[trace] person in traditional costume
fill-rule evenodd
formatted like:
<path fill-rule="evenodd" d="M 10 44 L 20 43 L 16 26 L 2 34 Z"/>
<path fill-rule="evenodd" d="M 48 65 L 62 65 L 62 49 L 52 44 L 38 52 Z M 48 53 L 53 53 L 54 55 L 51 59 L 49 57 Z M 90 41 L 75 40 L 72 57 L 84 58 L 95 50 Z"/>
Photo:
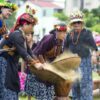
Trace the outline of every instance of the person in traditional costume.
<path fill-rule="evenodd" d="M 56 33 L 54 34 L 50 34 L 43 37 L 43 38 L 37 45 L 33 50 L 33 54 L 35 54 L 40 61 L 41 63 L 45 63 L 46 61 L 51 62 L 59 55 L 63 52 L 64 48 L 64 42 L 67 30 L 67 28 L 65 24 L 59 24 L 57 28 L 56 29 Z M 51 83 L 42 81 L 42 80 L 38 78 L 39 77 L 34 74 L 34 83 L 32 85 L 33 93 L 32 93 L 36 98 L 38 100 L 53 100 L 54 98 L 54 93 L 55 95 L 54 89 L 54 85 Z M 31 90 L 31 87 L 28 89 Z"/>
<path fill-rule="evenodd" d="M 4 0 L 0 0 L 0 42 L 3 37 L 5 33 L 6 35 L 8 32 L 5 21 L 5 19 L 8 19 L 11 14 L 12 16 L 12 14 L 16 9 L 17 11 L 17 7 L 18 8 L 16 4 L 9 2 L 5 2 Z M 6 38 L 6 37 L 5 36 L 5 38 Z"/>
<path fill-rule="evenodd" d="M 16 4 L 9 2 L 3 1 L 5 0 L 0 0 L 0 44 L 1 42 L 3 38 L 3 37 L 7 38 L 5 34 L 9 33 L 8 32 L 5 21 L 6 18 L 7 20 L 12 13 L 14 11 L 18 8 Z M 2 88 L 2 82 L 3 78 L 1 74 L 2 72 L 2 68 L 0 64 L 0 100 L 2 99 L 1 94 L 3 86 Z M 5 61 L 4 63 L 1 64 L 5 65 Z M 1 63 L 1 59 L 0 61 Z"/>
<path fill-rule="evenodd" d="M 96 56 L 96 51 L 98 50 L 95 42 L 92 35 L 92 32 L 84 27 L 83 13 L 81 11 L 77 10 L 73 12 L 72 12 L 70 16 L 70 25 L 71 31 L 68 33 L 65 44 L 65 47 L 70 49 L 73 53 L 77 53 L 81 59 L 80 68 L 79 66 L 79 71 L 81 74 L 81 80 L 77 81 L 76 82 L 73 86 L 72 89 L 72 100 L 93 100 L 93 95 L 92 97 L 93 93 L 92 94 L 93 89 L 92 74 L 91 54 L 91 51 L 95 52 L 94 53 L 93 57 L 94 56 Z"/>
<path fill-rule="evenodd" d="M 40 68 L 41 70 L 42 65 L 32 53 L 28 45 L 27 44 L 26 38 L 26 34 L 28 34 L 32 32 L 33 32 L 33 27 L 34 27 L 36 23 L 36 19 L 31 15 L 27 13 L 25 13 L 20 16 L 19 17 L 16 22 L 16 24 L 13 29 L 12 28 L 10 35 L 9 33 L 8 39 L 5 39 L 5 41 L 1 42 L 1 46 L 0 47 L 1 47 L 0 58 L 0 100 L 18 100 L 18 93 L 20 90 L 19 82 L 18 69 L 18 61 L 21 56 L 25 61 L 26 62 L 31 65 L 37 68 L 38 69 Z"/>
<path fill-rule="evenodd" d="M 24 89 L 28 96 L 28 100 L 31 100 L 32 96 L 35 96 L 32 94 L 33 92 L 34 87 L 33 89 L 34 85 L 33 87 L 34 83 L 33 85 L 34 82 L 34 77 L 31 72 L 29 68 L 29 66 L 26 66 L 25 72 L 27 75 L 25 85 L 25 89 Z M 28 44 L 32 51 L 36 46 L 38 44 L 33 40 L 34 34 L 34 32 L 30 33 L 32 34 L 27 34 L 26 37 Z M 31 88 L 31 89 L 30 90 L 30 88 Z"/>

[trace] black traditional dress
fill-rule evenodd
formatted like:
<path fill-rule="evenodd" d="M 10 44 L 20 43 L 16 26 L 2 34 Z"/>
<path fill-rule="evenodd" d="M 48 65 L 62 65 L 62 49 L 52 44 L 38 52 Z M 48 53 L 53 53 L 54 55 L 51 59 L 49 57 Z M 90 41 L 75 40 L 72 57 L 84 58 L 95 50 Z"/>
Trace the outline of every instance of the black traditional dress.
<path fill-rule="evenodd" d="M 26 61 L 28 62 L 33 56 L 32 57 L 32 53 L 26 42 L 25 38 L 24 37 L 24 32 L 21 30 L 17 30 L 15 31 L 9 35 L 9 38 L 1 43 L 0 46 L 1 50 L 3 48 L 10 48 L 14 47 L 15 49 L 13 51 L 7 52 L 1 52 L 0 55 L 0 100 L 18 100 L 18 93 L 20 90 L 19 82 L 18 69 L 18 63 L 19 57 L 21 57 Z"/>

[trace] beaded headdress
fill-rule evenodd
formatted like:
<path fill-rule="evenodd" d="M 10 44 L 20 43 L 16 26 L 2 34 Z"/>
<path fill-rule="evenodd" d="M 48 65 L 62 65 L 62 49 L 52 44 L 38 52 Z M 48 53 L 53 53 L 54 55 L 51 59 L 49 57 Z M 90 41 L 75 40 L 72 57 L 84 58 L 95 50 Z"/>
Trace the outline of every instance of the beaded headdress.
<path fill-rule="evenodd" d="M 82 12 L 78 10 L 75 11 L 70 14 L 70 24 L 72 24 L 72 23 L 80 21 L 83 22 L 83 16 L 84 16 Z"/>

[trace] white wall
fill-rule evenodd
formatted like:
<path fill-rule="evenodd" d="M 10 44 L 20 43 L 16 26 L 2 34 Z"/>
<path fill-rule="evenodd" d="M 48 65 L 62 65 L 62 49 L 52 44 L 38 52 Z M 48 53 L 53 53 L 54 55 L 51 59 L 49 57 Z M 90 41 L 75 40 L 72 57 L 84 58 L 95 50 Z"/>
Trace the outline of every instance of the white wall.
<path fill-rule="evenodd" d="M 27 2 L 22 6 L 20 7 L 17 13 L 16 18 L 21 15 L 21 14 L 25 12 L 25 9 L 27 4 L 31 6 L 29 7 L 36 9 L 36 11 L 35 18 L 36 16 L 38 20 L 38 24 L 34 27 L 34 31 L 36 35 L 39 35 L 40 39 L 46 34 L 49 34 L 49 31 L 53 29 L 53 26 L 56 22 L 57 20 L 54 16 L 53 18 L 53 13 L 54 11 L 53 10 L 55 9 L 51 8 L 43 8 L 42 6 L 42 8 L 33 4 L 28 1 L 29 2 Z M 47 16 L 43 16 L 43 10 L 46 10 L 47 14 Z M 45 32 L 42 31 L 45 29 Z"/>
<path fill-rule="evenodd" d="M 65 13 L 68 15 L 70 15 L 70 11 L 71 13 L 73 9 L 80 9 L 80 0 L 66 0 L 66 6 Z M 96 8 L 100 6 L 100 0 L 84 0 L 84 8 L 88 8 L 86 9 L 90 10 L 94 8 Z M 65 0 L 53 0 L 55 1 L 59 1 L 57 2 L 53 2 L 56 4 L 57 4 L 63 8 L 65 8 Z M 76 6 L 75 7 L 75 5 L 76 5 Z"/>
<path fill-rule="evenodd" d="M 85 0 L 85 4 L 84 7 L 90 10 L 94 8 L 96 8 L 100 6 L 100 0 Z"/>

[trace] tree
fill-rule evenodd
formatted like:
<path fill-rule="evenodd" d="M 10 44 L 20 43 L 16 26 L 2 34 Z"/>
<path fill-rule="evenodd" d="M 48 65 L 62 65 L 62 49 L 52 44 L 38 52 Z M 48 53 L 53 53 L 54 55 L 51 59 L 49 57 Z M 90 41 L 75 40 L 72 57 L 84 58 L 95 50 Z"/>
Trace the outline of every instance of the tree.
<path fill-rule="evenodd" d="M 98 32 L 100 35 L 100 24 L 98 24 L 94 26 L 91 28 L 92 30 Z"/>
<path fill-rule="evenodd" d="M 93 13 L 94 17 L 98 17 L 99 19 L 99 23 L 100 21 L 100 7 L 94 9 L 93 10 L 92 8 L 91 13 Z"/>
<path fill-rule="evenodd" d="M 60 20 L 63 21 L 67 21 L 68 19 L 68 17 L 64 14 L 63 10 L 62 12 L 56 13 L 53 15 L 56 17 Z"/>
<path fill-rule="evenodd" d="M 100 7 L 93 9 L 90 11 L 89 11 L 86 9 L 83 10 L 84 16 L 85 14 L 85 19 L 86 27 L 90 28 L 95 31 L 100 32 L 99 28 L 100 24 Z"/>

